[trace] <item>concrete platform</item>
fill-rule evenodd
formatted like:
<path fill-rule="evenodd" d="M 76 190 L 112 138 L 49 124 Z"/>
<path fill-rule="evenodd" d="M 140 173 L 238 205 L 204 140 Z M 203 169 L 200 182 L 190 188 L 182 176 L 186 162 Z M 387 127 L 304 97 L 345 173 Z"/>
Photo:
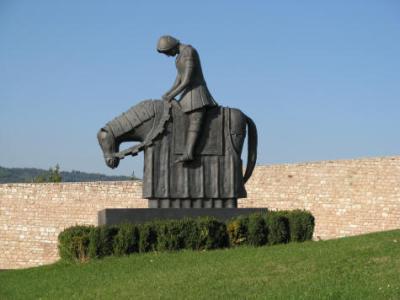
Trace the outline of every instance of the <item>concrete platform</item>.
<path fill-rule="evenodd" d="M 105 209 L 98 212 L 98 225 L 115 225 L 126 222 L 138 224 L 147 222 L 148 221 L 166 219 L 182 219 L 186 217 L 195 218 L 195 217 L 208 216 L 214 217 L 219 220 L 224 221 L 240 215 L 246 215 L 257 212 L 265 212 L 268 208 L 204 208 L 200 209 L 192 208 L 164 208 L 160 209 L 156 208 L 139 208 L 137 209 Z"/>

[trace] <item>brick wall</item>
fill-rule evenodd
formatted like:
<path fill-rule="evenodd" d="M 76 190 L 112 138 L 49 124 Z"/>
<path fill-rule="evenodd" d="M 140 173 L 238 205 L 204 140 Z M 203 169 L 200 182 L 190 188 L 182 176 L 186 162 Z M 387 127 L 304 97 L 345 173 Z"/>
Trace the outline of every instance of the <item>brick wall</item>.
<path fill-rule="evenodd" d="M 327 239 L 376 231 L 400 228 L 400 157 L 386 157 L 354 160 L 326 161 L 312 163 L 258 166 L 253 176 L 247 185 L 248 198 L 239 200 L 239 207 L 267 207 L 271 209 L 289 209 L 302 208 L 310 210 L 316 218 L 315 238 Z M 58 259 L 57 248 L 57 235 L 66 227 L 77 224 L 97 224 L 97 211 L 106 208 L 142 208 L 147 206 L 147 201 L 141 198 L 141 182 L 92 182 L 86 183 L 13 184 L 0 184 L 0 269 L 21 268 L 54 262 Z"/>

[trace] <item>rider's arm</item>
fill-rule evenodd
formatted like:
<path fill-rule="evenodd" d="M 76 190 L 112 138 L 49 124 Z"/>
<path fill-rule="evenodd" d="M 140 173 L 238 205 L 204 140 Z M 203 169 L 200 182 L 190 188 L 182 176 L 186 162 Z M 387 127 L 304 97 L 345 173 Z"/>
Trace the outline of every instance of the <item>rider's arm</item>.
<path fill-rule="evenodd" d="M 165 96 L 169 96 L 169 95 L 179 84 L 181 80 L 180 74 L 178 73 L 176 78 L 175 81 L 170 89 L 165 93 L 163 97 Z M 173 98 L 172 96 L 171 98 Z"/>
<path fill-rule="evenodd" d="M 191 59 L 187 59 L 185 62 L 185 68 L 181 79 L 178 85 L 168 93 L 169 98 L 173 98 L 175 97 L 185 90 L 186 87 L 190 84 L 190 80 L 191 80 L 194 68 L 194 61 Z"/>

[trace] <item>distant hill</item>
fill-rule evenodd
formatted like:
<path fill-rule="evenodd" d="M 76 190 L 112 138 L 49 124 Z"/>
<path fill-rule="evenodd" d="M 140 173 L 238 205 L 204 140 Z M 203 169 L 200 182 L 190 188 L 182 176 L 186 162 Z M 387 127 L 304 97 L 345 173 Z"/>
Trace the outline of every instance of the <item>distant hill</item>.
<path fill-rule="evenodd" d="M 32 168 L 5 168 L 0 166 L 0 183 L 14 183 L 33 182 L 35 177 L 37 177 L 46 174 L 48 170 Z M 102 174 L 96 173 L 89 173 L 77 171 L 70 171 L 72 172 L 61 171 L 60 174 L 62 178 L 62 182 L 76 182 L 99 181 L 121 181 L 136 180 L 138 179 L 128 176 L 110 176 Z"/>

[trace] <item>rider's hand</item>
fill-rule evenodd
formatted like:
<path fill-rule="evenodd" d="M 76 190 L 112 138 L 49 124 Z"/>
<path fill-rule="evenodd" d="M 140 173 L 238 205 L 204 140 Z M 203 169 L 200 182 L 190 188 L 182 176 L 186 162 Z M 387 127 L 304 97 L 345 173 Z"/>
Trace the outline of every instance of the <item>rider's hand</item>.
<path fill-rule="evenodd" d="M 171 102 L 173 98 L 168 95 L 169 94 L 164 94 L 162 97 L 163 100 L 169 102 Z"/>

